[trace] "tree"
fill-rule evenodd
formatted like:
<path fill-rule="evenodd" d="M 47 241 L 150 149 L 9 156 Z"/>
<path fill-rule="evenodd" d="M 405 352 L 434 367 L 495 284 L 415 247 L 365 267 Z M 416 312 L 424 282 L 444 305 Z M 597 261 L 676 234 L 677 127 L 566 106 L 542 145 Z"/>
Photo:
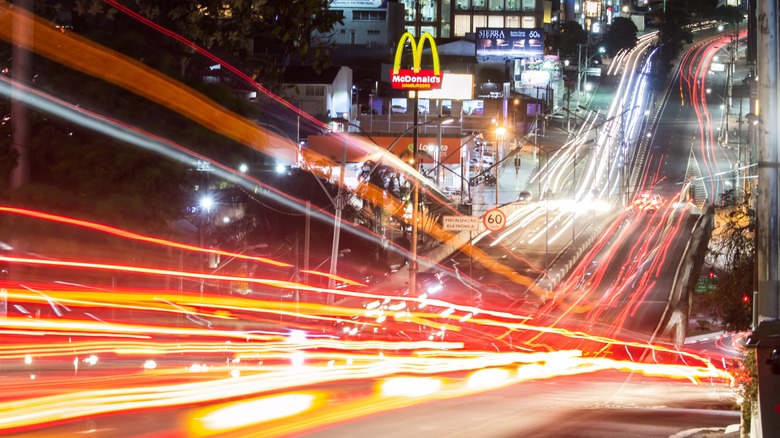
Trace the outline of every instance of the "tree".
<path fill-rule="evenodd" d="M 688 3 L 687 10 L 690 15 L 696 17 L 706 18 L 710 15 L 717 5 L 718 0 L 689 0 Z"/>
<path fill-rule="evenodd" d="M 561 58 L 576 56 L 578 52 L 580 44 L 588 44 L 588 33 L 582 28 L 580 24 L 574 21 L 570 21 L 563 24 L 560 31 L 558 48 Z"/>
<path fill-rule="evenodd" d="M 734 6 L 720 6 L 710 11 L 708 16 L 712 19 L 726 23 L 730 25 L 737 26 L 745 19 L 744 11 L 740 7 Z"/>
<path fill-rule="evenodd" d="M 653 63 L 653 68 L 651 82 L 656 91 L 660 91 L 665 87 L 667 77 L 673 70 L 674 59 L 678 56 L 685 43 L 691 43 L 693 39 L 693 35 L 687 26 L 689 22 L 682 5 L 678 2 L 668 2 L 666 13 L 659 9 L 654 13 L 654 21 L 659 27 L 658 53 Z"/>
<path fill-rule="evenodd" d="M 329 0 L 292 0 L 288 1 L 238 0 L 194 2 L 186 0 L 169 0 L 162 2 L 155 0 L 138 0 L 138 12 L 156 23 L 171 29 L 207 49 L 227 51 L 247 63 L 247 68 L 254 70 L 265 80 L 274 80 L 279 73 L 278 65 L 286 65 L 291 61 L 302 63 L 309 62 L 317 71 L 329 66 L 335 43 L 325 36 L 331 33 L 334 25 L 341 22 L 343 16 L 329 7 Z M 250 61 L 256 42 L 262 44 L 264 56 L 255 57 Z"/>
<path fill-rule="evenodd" d="M 632 20 L 624 17 L 619 17 L 614 19 L 612 24 L 604 36 L 602 40 L 607 52 L 610 57 L 614 57 L 621 49 L 629 50 L 636 46 L 638 29 Z"/>
<path fill-rule="evenodd" d="M 745 192 L 744 198 L 737 200 L 732 189 L 722 195 L 721 206 L 716 209 L 717 227 L 713 234 L 710 256 L 714 258 L 714 263 L 720 267 L 717 277 L 717 291 L 706 297 L 705 304 L 713 318 L 721 322 L 726 329 L 732 331 L 742 331 L 750 328 L 752 317 L 752 293 L 755 287 L 753 283 L 756 260 L 755 242 L 753 237 L 755 233 L 755 210 L 751 207 L 750 192 Z"/>

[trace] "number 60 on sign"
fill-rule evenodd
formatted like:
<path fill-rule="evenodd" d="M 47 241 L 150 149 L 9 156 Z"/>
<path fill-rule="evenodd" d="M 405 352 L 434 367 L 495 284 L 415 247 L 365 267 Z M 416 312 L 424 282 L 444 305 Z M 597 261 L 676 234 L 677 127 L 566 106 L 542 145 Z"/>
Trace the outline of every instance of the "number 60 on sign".
<path fill-rule="evenodd" d="M 506 216 L 504 212 L 498 209 L 494 209 L 487 211 L 483 217 L 483 223 L 487 230 L 496 232 L 501 231 L 505 228 L 506 224 Z"/>

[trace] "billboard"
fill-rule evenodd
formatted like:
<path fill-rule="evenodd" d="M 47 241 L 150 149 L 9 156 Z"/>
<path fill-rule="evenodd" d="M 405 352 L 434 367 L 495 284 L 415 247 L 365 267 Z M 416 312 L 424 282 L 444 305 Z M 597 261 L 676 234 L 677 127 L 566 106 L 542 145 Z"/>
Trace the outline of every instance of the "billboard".
<path fill-rule="evenodd" d="M 508 57 L 512 58 L 535 57 L 542 57 L 544 54 L 544 34 L 542 29 L 538 28 L 533 29 L 511 28 L 477 28 L 476 47 L 476 57 Z"/>
<path fill-rule="evenodd" d="M 441 88 L 442 74 L 439 63 L 439 58 L 435 42 L 430 33 L 423 33 L 417 41 L 411 33 L 407 32 L 402 35 L 396 49 L 395 58 L 390 80 L 392 89 L 423 90 L 437 89 Z M 413 67 L 412 69 L 401 69 L 401 60 L 404 46 L 407 41 L 411 47 Z M 425 70 L 421 69 L 423 48 L 427 40 L 431 49 L 431 55 L 433 66 L 433 70 Z"/>
<path fill-rule="evenodd" d="M 473 98 L 473 75 L 469 74 L 461 74 L 443 73 L 441 88 L 439 89 L 420 91 L 418 93 L 418 98 L 437 99 L 444 99 L 467 100 Z"/>
<path fill-rule="evenodd" d="M 333 8 L 382 8 L 387 9 L 387 0 L 332 0 L 330 7 Z"/>

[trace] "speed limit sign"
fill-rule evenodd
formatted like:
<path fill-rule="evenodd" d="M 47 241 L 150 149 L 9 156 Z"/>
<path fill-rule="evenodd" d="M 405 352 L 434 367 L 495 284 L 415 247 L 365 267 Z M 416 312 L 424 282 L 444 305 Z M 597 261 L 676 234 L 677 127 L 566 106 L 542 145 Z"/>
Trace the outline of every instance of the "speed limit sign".
<path fill-rule="evenodd" d="M 498 209 L 493 209 L 486 212 L 483 217 L 483 222 L 487 230 L 496 232 L 501 231 L 505 228 L 506 224 L 506 217 L 505 213 Z"/>

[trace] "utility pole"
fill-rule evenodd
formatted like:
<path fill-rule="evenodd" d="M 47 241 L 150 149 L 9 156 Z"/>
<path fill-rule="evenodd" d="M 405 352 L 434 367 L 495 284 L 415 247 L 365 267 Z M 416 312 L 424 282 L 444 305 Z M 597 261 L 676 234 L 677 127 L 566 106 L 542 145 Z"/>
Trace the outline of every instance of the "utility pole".
<path fill-rule="evenodd" d="M 778 20 L 778 5 L 776 0 L 761 0 L 758 6 L 757 38 L 758 42 L 758 94 L 761 98 L 760 107 L 756 108 L 758 120 L 758 192 L 756 200 L 757 226 L 756 246 L 757 250 L 757 282 L 758 290 L 753 305 L 757 307 L 755 322 L 756 326 L 748 342 L 748 346 L 756 348 L 756 363 L 758 375 L 758 411 L 761 431 L 766 431 L 768 436 L 774 431 L 780 430 L 780 412 L 776 409 L 780 404 L 780 308 L 780 227 L 778 223 L 780 208 L 778 188 L 780 164 L 779 154 L 780 134 L 777 123 L 780 118 L 780 103 L 778 74 L 780 55 L 780 24 Z"/>
<path fill-rule="evenodd" d="M 342 218 L 342 212 L 345 201 L 344 184 L 347 142 L 346 133 L 341 133 L 344 135 L 342 151 L 342 156 L 340 166 L 339 183 L 337 191 L 337 195 L 335 201 L 335 209 L 334 232 L 332 244 L 332 249 L 329 272 L 332 276 L 337 274 L 337 267 L 339 252 L 340 231 Z M 331 277 L 329 280 L 329 289 L 335 288 L 335 279 Z M 332 304 L 334 299 L 333 294 L 328 294 L 327 304 Z"/>
<path fill-rule="evenodd" d="M 418 221 L 419 187 L 419 182 L 416 175 L 413 175 L 412 218 L 411 260 L 409 266 L 409 294 L 413 297 L 417 297 L 416 282 L 418 265 L 417 260 Z M 413 145 L 412 149 L 413 155 L 413 163 L 414 169 L 419 171 L 419 155 L 418 118 L 419 114 L 418 91 L 414 89 L 413 106 Z M 421 35 L 421 23 L 420 19 L 421 9 L 421 4 L 420 0 L 416 0 L 415 5 L 415 38 L 420 39 Z"/>
<path fill-rule="evenodd" d="M 24 41 L 33 41 L 33 30 L 27 23 L 27 15 L 32 14 L 34 0 L 22 0 L 14 2 L 14 7 L 19 9 L 12 22 L 12 76 L 13 80 L 11 92 L 12 147 L 18 155 L 16 166 L 10 172 L 10 188 L 18 188 L 27 184 L 30 177 L 30 153 L 29 144 L 31 131 L 27 108 L 19 98 L 23 92 L 14 83 L 28 84 L 32 76 L 32 53 L 24 45 Z"/>
<path fill-rule="evenodd" d="M 412 227 L 411 260 L 409 267 L 409 286 L 410 296 L 416 297 L 416 282 L 418 265 L 417 260 L 419 208 L 419 182 L 416 175 L 412 175 L 413 183 Z M 419 171 L 419 159 L 418 114 L 418 91 L 414 89 L 413 132 L 413 161 L 414 169 Z"/>

